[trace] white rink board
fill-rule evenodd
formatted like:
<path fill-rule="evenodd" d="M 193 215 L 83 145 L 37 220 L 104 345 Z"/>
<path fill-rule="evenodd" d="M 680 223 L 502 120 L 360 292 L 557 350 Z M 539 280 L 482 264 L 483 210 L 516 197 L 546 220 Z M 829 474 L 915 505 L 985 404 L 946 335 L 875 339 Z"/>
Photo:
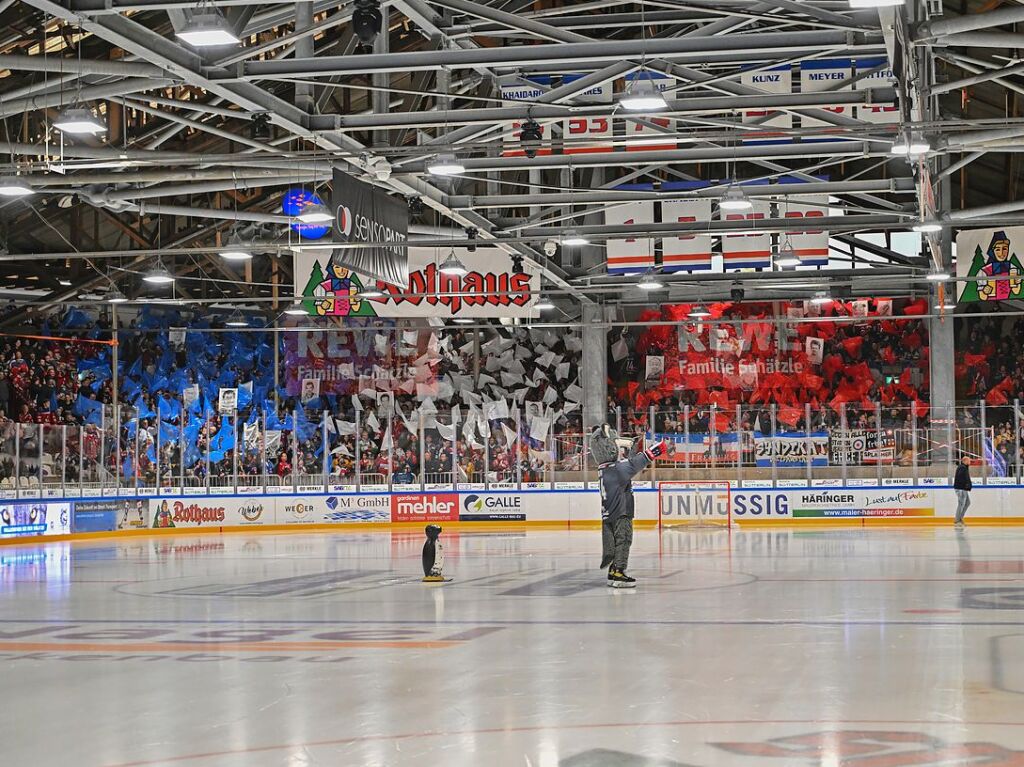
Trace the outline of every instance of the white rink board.
<path fill-rule="evenodd" d="M 600 499 L 596 489 L 544 489 L 522 490 L 475 490 L 386 493 L 381 492 L 280 495 L 165 496 L 146 499 L 149 529 L 166 527 L 219 529 L 272 526 L 388 524 L 397 520 L 395 496 L 401 496 L 405 501 L 422 499 L 426 507 L 445 508 L 446 516 L 421 520 L 464 523 L 485 522 L 568 524 L 600 521 Z M 926 523 L 953 519 L 957 500 L 952 488 L 920 485 L 872 487 L 830 486 L 731 489 L 733 521 L 741 526 L 745 523 L 798 525 L 813 522 L 870 522 L 875 525 L 890 520 Z M 975 485 L 966 519 L 1024 520 L 1024 486 Z M 658 519 L 658 493 L 656 489 L 635 487 L 634 494 L 637 521 L 655 523 Z M 35 501 L 59 510 L 79 502 L 96 504 L 94 499 L 83 498 L 58 501 Z"/>

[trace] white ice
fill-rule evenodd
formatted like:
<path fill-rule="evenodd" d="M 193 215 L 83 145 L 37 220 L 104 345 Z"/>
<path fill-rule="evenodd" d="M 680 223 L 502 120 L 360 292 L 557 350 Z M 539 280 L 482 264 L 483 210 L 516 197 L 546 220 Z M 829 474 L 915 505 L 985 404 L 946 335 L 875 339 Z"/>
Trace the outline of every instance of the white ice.
<path fill-rule="evenodd" d="M 640 582 L 634 593 L 606 588 L 596 532 L 443 533 L 450 584 L 420 583 L 420 533 L 188 535 L 0 548 L 1 764 L 21 767 L 163 765 L 246 767 L 328 765 L 587 767 L 751 766 L 896 767 L 903 764 L 1024 766 L 1024 530 L 1014 528 L 777 531 L 638 531 L 630 571 Z"/>

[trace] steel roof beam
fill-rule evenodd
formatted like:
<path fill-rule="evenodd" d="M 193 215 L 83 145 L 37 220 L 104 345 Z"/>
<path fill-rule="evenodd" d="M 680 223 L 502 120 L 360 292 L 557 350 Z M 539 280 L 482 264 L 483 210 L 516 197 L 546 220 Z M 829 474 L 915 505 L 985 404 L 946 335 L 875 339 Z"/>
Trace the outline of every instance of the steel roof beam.
<path fill-rule="evenodd" d="M 793 57 L 835 47 L 837 56 L 844 50 L 882 50 L 880 35 L 823 31 L 812 31 L 702 38 L 684 37 L 680 38 L 509 46 L 500 48 L 393 53 L 382 56 L 328 57 L 300 60 L 246 62 L 240 66 L 237 79 L 269 79 L 281 77 L 366 74 L 376 72 L 400 73 L 435 68 L 459 69 L 480 66 L 502 68 L 513 68 L 535 64 L 558 66 L 568 64 L 611 62 L 629 58 L 689 59 L 696 62 L 764 60 L 774 55 Z M 213 75 L 218 81 L 236 79 L 229 72 L 223 76 Z"/>
<path fill-rule="evenodd" d="M 490 108 L 394 113 L 387 115 L 337 115 L 337 128 L 341 130 L 386 130 L 398 128 L 456 125 L 476 125 L 523 120 L 557 120 L 575 117 L 624 117 L 623 113 L 613 104 L 599 104 L 574 106 L 525 102 L 520 106 Z M 834 93 L 761 94 L 752 96 L 693 97 L 668 101 L 668 108 L 648 114 L 653 118 L 673 117 L 682 115 L 740 111 L 752 109 L 779 109 L 855 105 L 890 102 L 896 97 L 894 89 L 885 87 Z M 632 117 L 643 118 L 641 113 L 631 113 Z"/>
<path fill-rule="evenodd" d="M 720 198 L 721 187 L 710 189 L 700 189 L 680 191 L 657 191 L 645 192 L 622 190 L 594 191 L 583 190 L 561 193 L 546 193 L 542 195 L 453 195 L 448 198 L 449 205 L 457 209 L 483 209 L 527 206 L 539 202 L 552 206 L 565 204 L 580 205 L 613 204 L 650 200 L 663 201 L 698 198 Z M 915 193 L 916 188 L 914 179 L 909 177 L 873 180 L 794 183 L 777 183 L 750 185 L 743 187 L 749 197 L 754 198 L 788 195 L 801 195 L 824 194 L 837 195 L 858 192 L 883 193 Z"/>
<path fill-rule="evenodd" d="M 460 160 L 468 173 L 488 171 L 508 172 L 529 169 L 572 167 L 621 167 L 625 165 L 652 164 L 679 164 L 761 159 L 828 158 L 846 157 L 854 158 L 891 157 L 888 147 L 868 150 L 860 142 L 846 141 L 824 141 L 799 144 L 760 145 L 749 146 L 618 152 L 587 154 L 538 156 L 534 158 L 520 157 L 491 157 L 467 158 Z M 419 160 L 405 167 L 408 172 L 416 174 L 426 173 L 427 160 Z"/>

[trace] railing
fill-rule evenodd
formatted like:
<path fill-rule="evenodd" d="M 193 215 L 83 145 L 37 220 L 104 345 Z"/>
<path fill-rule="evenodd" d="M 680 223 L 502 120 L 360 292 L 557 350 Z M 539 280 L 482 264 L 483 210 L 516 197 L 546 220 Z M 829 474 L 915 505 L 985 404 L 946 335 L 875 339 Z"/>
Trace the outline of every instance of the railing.
<path fill-rule="evenodd" d="M 292 413 L 296 430 L 275 432 L 258 423 L 256 438 L 236 419 L 216 417 L 202 424 L 164 424 L 161 430 L 144 418 L 139 429 L 129 414 L 82 427 L 0 423 L 0 496 L 8 498 L 172 493 L 301 492 L 374 489 L 523 488 L 596 485 L 599 473 L 589 455 L 591 423 L 581 417 L 558 425 L 518 410 L 508 418 L 460 420 L 457 412 L 408 420 L 384 416 L 371 420 L 356 412 L 347 423 L 338 417 L 305 423 Z M 993 407 L 983 402 L 946 409 L 941 420 L 918 404 L 842 403 L 819 408 L 758 405 L 616 409 L 605 418 L 624 435 L 667 440 L 669 451 L 634 480 L 652 486 L 660 480 L 724 480 L 748 485 L 950 483 L 960 454 L 971 457 L 978 484 L 1018 483 L 1023 469 L 1020 412 L 1018 405 Z M 203 440 L 184 436 L 199 432 Z"/>

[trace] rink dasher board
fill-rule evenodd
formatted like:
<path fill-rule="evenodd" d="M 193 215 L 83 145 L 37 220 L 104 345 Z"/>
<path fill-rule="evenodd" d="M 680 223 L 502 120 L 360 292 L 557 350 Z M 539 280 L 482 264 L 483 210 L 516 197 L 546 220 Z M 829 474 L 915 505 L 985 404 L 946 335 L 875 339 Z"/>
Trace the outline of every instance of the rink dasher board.
<path fill-rule="evenodd" d="M 39 497 L 0 501 L 0 510 L 6 507 L 20 523 L 0 526 L 0 542 L 87 533 L 154 532 L 186 529 L 233 530 L 260 528 L 292 529 L 349 526 L 368 528 L 409 528 L 432 522 L 456 527 L 476 524 L 598 526 L 600 519 L 598 490 L 590 489 L 395 490 L 391 492 L 346 492 L 184 495 L 181 488 L 155 495 L 95 495 L 61 498 Z M 894 485 L 872 486 L 819 484 L 801 487 L 732 487 L 732 518 L 735 524 L 944 524 L 953 518 L 957 500 L 952 488 L 929 485 Z M 967 521 L 994 523 L 1024 523 L 1024 485 L 989 485 L 975 485 Z M 635 487 L 637 527 L 650 527 L 658 522 L 658 491 L 653 487 Z M 41 516 L 48 521 L 26 529 L 24 520 Z M 62 515 L 70 517 L 67 525 L 50 525 Z"/>

